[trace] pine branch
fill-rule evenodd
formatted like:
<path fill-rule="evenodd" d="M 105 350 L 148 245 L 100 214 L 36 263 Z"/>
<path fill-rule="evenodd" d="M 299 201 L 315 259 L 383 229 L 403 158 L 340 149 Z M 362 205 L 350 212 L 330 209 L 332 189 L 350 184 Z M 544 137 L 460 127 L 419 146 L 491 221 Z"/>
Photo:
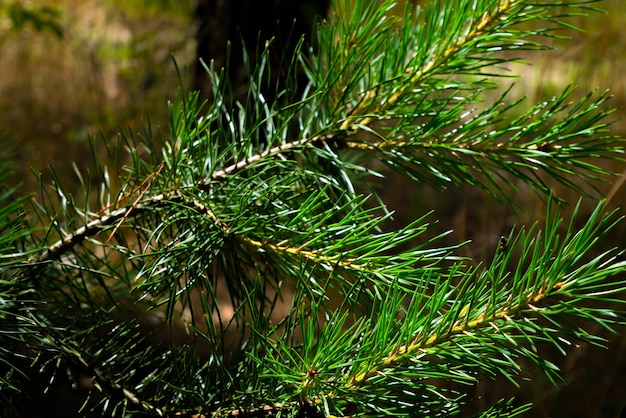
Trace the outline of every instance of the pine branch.
<path fill-rule="evenodd" d="M 542 20 L 564 28 L 568 26 L 557 13 L 556 5 L 546 1 L 540 13 L 534 3 L 523 1 L 468 1 L 462 0 L 453 14 L 442 2 L 436 2 L 421 14 L 412 14 L 409 9 L 401 21 L 384 15 L 391 2 L 378 9 L 371 7 L 322 28 L 320 40 L 329 50 L 322 50 L 320 62 L 311 61 L 306 69 L 322 91 L 315 111 L 329 115 L 328 126 L 336 124 L 357 139 L 348 147 L 376 153 L 378 159 L 401 174 L 436 187 L 457 187 L 464 183 L 469 183 L 507 201 L 505 185 L 516 191 L 512 177 L 522 180 L 540 193 L 551 194 L 539 171 L 580 192 L 588 193 L 586 187 L 609 173 L 598 166 L 577 161 L 584 154 L 620 159 L 623 152 L 623 141 L 606 134 L 607 118 L 613 110 L 598 110 L 608 99 L 606 92 L 595 99 L 590 95 L 573 104 L 564 101 L 573 93 L 571 88 L 548 102 L 537 105 L 523 116 L 508 121 L 505 117 L 519 107 L 519 99 L 508 105 L 506 93 L 489 107 L 477 103 L 485 90 L 497 85 L 493 79 L 503 72 L 485 74 L 480 72 L 518 59 L 501 55 L 505 52 L 543 49 L 542 45 L 529 38 L 556 36 L 554 27 L 543 29 L 518 29 L 518 25 L 535 20 Z M 560 127 L 547 132 L 543 130 L 546 125 L 564 118 Z M 566 176 L 574 173 L 587 183 L 584 188 Z M 586 1 L 567 5 L 566 11 L 585 6 Z M 333 63 L 327 72 L 322 63 Z M 476 74 L 481 78 L 469 77 L 461 74 Z M 587 138 L 577 144 L 573 139 Z M 392 59 L 386 56 L 393 50 Z"/>
<path fill-rule="evenodd" d="M 624 252 L 595 248 L 620 220 L 599 205 L 582 228 L 574 228 L 578 207 L 563 235 L 561 219 L 549 209 L 544 232 L 534 227 L 511 234 L 489 265 L 475 265 L 454 254 L 459 245 L 444 245 L 424 215 L 391 231 L 387 223 L 394 215 L 366 183 L 371 176 L 384 176 L 368 163 L 375 158 L 404 176 L 439 188 L 469 184 L 510 201 L 502 187 L 519 180 L 546 194 L 545 175 L 584 193 L 610 174 L 589 158 L 622 159 L 623 142 L 609 133 L 608 93 L 573 99 L 573 88 L 524 112 L 506 90 L 493 104 L 483 103 L 485 90 L 496 88 L 500 67 L 517 59 L 511 53 L 543 49 L 537 38 L 556 36 L 555 27 L 568 27 L 560 19 L 586 7 L 582 0 L 573 3 L 494 0 L 460 0 L 454 4 L 436 0 L 421 12 L 407 10 L 400 18 L 390 15 L 391 1 L 379 8 L 372 2 L 337 2 L 338 15 L 320 26 L 315 54 L 298 45 L 285 74 L 285 91 L 274 85 L 276 101 L 269 101 L 272 76 L 271 43 L 259 53 L 259 64 L 247 63 L 250 77 L 246 102 L 232 103 L 229 81 L 210 67 L 214 96 L 210 104 L 198 104 L 198 94 L 182 95 L 171 105 L 171 134 L 160 140 L 148 129 L 142 138 L 122 131 L 115 145 L 104 145 L 111 166 L 125 168 L 109 171 L 105 162 L 98 164 L 97 208 L 91 208 L 91 178 L 82 179 L 84 201 L 79 203 L 52 168 L 53 187 L 44 186 L 29 219 L 24 204 L 9 191 L 0 197 L 7 207 L 0 210 L 0 266 L 0 317 L 2 321 L 0 362 L 12 365 L 19 346 L 25 359 L 52 377 L 68 365 L 90 377 L 103 399 L 88 393 L 83 412 L 115 415 L 135 412 L 160 416 L 366 415 L 443 416 L 461 412 L 471 400 L 465 394 L 437 384 L 466 385 L 499 375 L 517 385 L 523 359 L 557 382 L 557 367 L 538 353 L 544 343 L 562 349 L 573 340 L 602 345 L 602 340 L 578 324 L 590 321 L 606 329 L 624 322 L 624 302 L 615 296 L 626 289 Z M 30 372 L 13 366 L 0 380 L 17 391 Z M 504 400 L 483 415 L 520 415 L 528 409 Z M 297 86 L 298 65 L 303 67 L 311 82 L 304 90 Z M 547 29 L 525 29 L 519 25 L 538 21 L 554 25 Z M 150 340 L 153 328 L 166 331 L 165 341 Z M 44 231 L 30 225 L 38 218 Z"/>
<path fill-rule="evenodd" d="M 47 263 L 55 261 L 74 247 L 88 238 L 100 233 L 103 228 L 118 224 L 126 220 L 130 217 L 138 217 L 146 213 L 157 211 L 164 205 L 184 203 L 185 199 L 179 189 L 159 194 L 140 199 L 117 209 L 108 208 L 109 213 L 97 214 L 84 226 L 77 229 L 71 234 L 50 245 L 32 264 L 42 266 Z M 229 175 L 233 174 L 265 158 L 273 157 L 283 152 L 296 150 L 306 145 L 315 145 L 337 140 L 335 134 L 312 138 L 306 138 L 275 147 L 230 165 L 227 167 L 212 174 L 210 180 L 203 180 L 194 187 L 200 190 L 207 192 L 214 183 L 222 181 Z M 217 217 L 197 200 L 194 200 L 190 203 L 212 218 L 215 223 L 227 232 L 227 227 L 219 224 Z M 38 270 L 27 272 L 28 275 L 36 275 Z M 119 201 L 128 200 L 128 196 L 123 196 Z"/>
<path fill-rule="evenodd" d="M 375 405 L 374 398 L 382 391 L 428 391 L 429 383 L 416 383 L 437 377 L 466 384 L 478 378 L 470 371 L 474 368 L 488 376 L 503 375 L 514 381 L 519 367 L 514 359 L 520 357 L 531 359 L 544 369 L 546 364 L 536 351 L 536 344 L 543 340 L 560 346 L 568 338 L 599 344 L 596 338 L 582 329 L 557 319 L 565 316 L 594 321 L 608 328 L 613 321 L 622 322 L 606 310 L 595 310 L 593 303 L 582 307 L 581 302 L 599 302 L 602 306 L 611 301 L 610 296 L 623 290 L 624 280 L 606 281 L 610 277 L 624 272 L 625 261 L 615 262 L 621 254 L 609 251 L 584 261 L 586 254 L 618 223 L 613 214 L 604 214 L 601 204 L 580 231 L 575 231 L 572 221 L 564 238 L 560 239 L 557 232 L 560 222 L 557 214 L 547 222 L 545 234 L 522 231 L 514 237 L 508 253 L 498 255 L 491 266 L 483 269 L 456 270 L 459 275 L 442 276 L 429 293 L 417 288 L 409 305 L 403 306 L 401 292 L 396 287 L 366 315 L 345 331 L 346 317 L 340 310 L 329 314 L 330 318 L 317 332 L 311 326 L 317 316 L 313 313 L 303 318 L 301 331 L 307 354 L 294 357 L 293 348 L 279 343 L 285 336 L 278 335 L 271 352 L 255 360 L 269 365 L 268 379 L 293 379 L 299 393 L 318 405 L 344 404 Z M 513 270 L 508 270 L 515 246 L 521 246 L 522 254 Z M 558 327 L 551 329 L 533 320 L 537 316 L 549 319 Z M 454 402 L 432 386 L 435 396 Z M 389 407 L 386 413 L 401 412 L 401 407 Z M 434 359 L 445 360 L 447 373 L 440 368 L 441 363 Z M 436 402 L 424 393 L 424 402 Z M 371 353 L 381 353 L 381 357 L 371 357 Z M 594 288 L 599 291 L 590 293 L 585 290 Z"/>

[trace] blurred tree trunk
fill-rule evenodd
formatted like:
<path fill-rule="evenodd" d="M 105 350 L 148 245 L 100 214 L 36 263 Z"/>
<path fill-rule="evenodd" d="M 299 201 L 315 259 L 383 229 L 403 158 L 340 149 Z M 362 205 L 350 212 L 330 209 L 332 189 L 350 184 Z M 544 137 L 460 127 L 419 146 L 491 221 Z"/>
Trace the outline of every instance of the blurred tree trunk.
<path fill-rule="evenodd" d="M 205 70 L 199 60 L 201 59 L 207 64 L 213 59 L 216 70 L 227 68 L 236 96 L 238 91 L 245 90 L 245 71 L 242 53 L 244 45 L 251 57 L 251 62 L 256 62 L 255 52 L 258 44 L 262 47 L 264 42 L 274 37 L 275 41 L 272 47 L 275 51 L 276 62 L 274 64 L 279 68 L 281 56 L 290 56 L 294 46 L 302 35 L 310 39 L 316 17 L 326 15 L 330 0 L 197 0 L 194 15 L 196 30 L 196 60 L 191 85 L 192 89 L 202 91 L 204 98 L 208 96 L 209 81 Z M 227 45 L 229 41 L 231 46 L 230 60 L 226 66 Z M 271 101 L 272 97 L 266 98 Z"/>

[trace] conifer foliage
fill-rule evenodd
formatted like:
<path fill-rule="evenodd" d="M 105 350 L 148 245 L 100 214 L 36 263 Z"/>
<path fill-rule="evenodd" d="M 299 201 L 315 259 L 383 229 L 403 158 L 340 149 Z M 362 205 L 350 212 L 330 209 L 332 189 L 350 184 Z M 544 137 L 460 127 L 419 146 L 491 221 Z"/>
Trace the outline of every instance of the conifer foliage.
<path fill-rule="evenodd" d="M 584 193 L 594 192 L 596 182 L 609 176 L 600 161 L 621 158 L 624 143 L 609 133 L 608 93 L 576 94 L 572 87 L 544 102 L 528 105 L 507 90 L 506 65 L 545 47 L 543 41 L 571 29 L 564 18 L 592 10 L 588 1 L 434 0 L 399 12 L 392 2 L 336 0 L 333 13 L 318 25 L 314 39 L 297 42 L 294 57 L 281 57 L 278 70 L 271 43 L 260 47 L 259 62 L 248 62 L 247 98 L 236 103 L 225 70 L 206 65 L 212 81 L 212 100 L 199 104 L 197 93 L 181 94 L 171 105 L 171 123 L 167 134 L 121 132 L 115 142 L 93 143 L 95 166 L 90 172 L 78 174 L 82 189 L 71 192 L 52 168 L 35 197 L 5 187 L 0 197 L 0 392 L 3 416 L 23 415 L 30 404 L 65 389 L 77 400 L 75 414 L 92 416 L 447 416 L 462 412 L 472 400 L 462 389 L 481 380 L 502 378 L 518 385 L 522 360 L 558 383 L 559 371 L 538 349 L 547 344 L 566 352 L 571 342 L 603 343 L 585 329 L 590 322 L 608 328 L 623 322 L 624 254 L 597 245 L 621 219 L 601 202 L 585 222 L 575 209 L 572 221 L 564 221 L 546 179 Z M 509 196 L 522 182 L 550 201 L 546 224 L 513 230 L 488 263 L 458 257 L 457 246 L 443 246 L 430 227 L 436 215 L 423 215 L 394 231 L 385 222 L 393 215 L 370 183 L 393 172 L 438 189 L 474 186 L 509 204 Z M 483 412 L 483 416 L 517 416 L 530 408 L 504 399 Z M 0 174 L 4 184 L 9 171 L 4 165 Z"/>

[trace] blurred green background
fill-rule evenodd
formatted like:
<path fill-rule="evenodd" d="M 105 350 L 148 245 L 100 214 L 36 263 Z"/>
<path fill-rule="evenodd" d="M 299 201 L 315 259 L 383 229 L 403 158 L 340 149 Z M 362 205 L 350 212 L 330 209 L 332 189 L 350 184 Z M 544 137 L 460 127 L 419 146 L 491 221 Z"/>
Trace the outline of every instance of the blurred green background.
<path fill-rule="evenodd" d="M 39 180 L 31 171 L 44 173 L 51 162 L 62 176 L 68 189 L 79 190 L 73 163 L 82 171 L 89 169 L 91 158 L 88 139 L 98 135 L 113 141 L 120 128 L 141 131 L 148 123 L 167 132 L 169 120 L 167 102 L 174 98 L 180 84 L 172 57 L 187 71 L 186 88 L 194 83 L 193 70 L 197 62 L 198 0 L 74 0 L 0 1 L 0 158 L 8 160 L 15 166 L 14 183 L 23 182 L 23 192 L 37 192 Z M 551 50 L 526 56 L 527 64 L 510 65 L 512 73 L 520 74 L 520 78 L 503 80 L 503 86 L 516 83 L 511 94 L 528 96 L 530 103 L 550 97 L 571 84 L 576 85 L 581 96 L 594 89 L 610 89 L 614 95 L 612 105 L 619 108 L 613 129 L 615 134 L 626 136 L 626 122 L 622 116 L 626 95 L 626 35 L 624 29 L 626 6 L 622 0 L 605 0 L 594 4 L 607 12 L 572 18 L 567 21 L 585 30 L 562 32 L 571 38 L 549 40 Z M 482 399 L 476 403 L 476 411 L 500 397 L 515 394 L 520 402 L 535 401 L 534 416 L 620 417 L 626 406 L 626 339 L 597 330 L 609 339 L 610 351 L 584 346 L 573 347 L 568 358 L 554 352 L 548 355 L 565 370 L 565 381 L 557 389 L 544 379 L 535 379 L 517 388 L 487 382 L 470 390 Z M 480 260 L 488 260 L 500 238 L 512 225 L 545 218 L 545 204 L 532 192 L 522 188 L 512 199 L 522 208 L 517 212 L 474 190 L 467 189 L 465 194 L 430 190 L 391 175 L 385 182 L 391 208 L 398 210 L 397 221 L 401 223 L 432 209 L 442 228 L 456 230 L 449 239 L 455 242 L 471 239 L 473 243 L 462 251 Z M 601 192 L 610 195 L 610 207 L 626 207 L 626 195 L 622 176 L 618 176 L 599 186 Z M 623 227 L 605 245 L 626 248 Z M 580 197 L 555 185 L 555 193 L 573 203 Z M 618 173 L 626 172 L 626 165 L 614 162 L 606 166 Z M 593 199 L 587 199 L 584 204 L 587 211 L 594 206 Z"/>

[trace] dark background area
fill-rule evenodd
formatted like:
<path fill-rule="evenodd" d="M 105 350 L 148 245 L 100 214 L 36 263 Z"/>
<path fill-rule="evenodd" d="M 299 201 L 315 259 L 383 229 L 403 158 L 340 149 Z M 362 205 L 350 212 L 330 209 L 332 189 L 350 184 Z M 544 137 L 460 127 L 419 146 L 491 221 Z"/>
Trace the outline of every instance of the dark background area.
<path fill-rule="evenodd" d="M 180 86 L 172 56 L 183 70 L 185 88 L 206 90 L 208 81 L 197 59 L 214 60 L 216 69 L 226 65 L 226 40 L 233 44 L 229 72 L 235 84 L 243 84 L 241 40 L 250 48 L 270 36 L 278 36 L 276 56 L 289 52 L 289 35 L 294 41 L 300 33 L 309 35 L 316 14 L 328 11 L 328 0 L 291 1 L 287 0 L 136 0 L 132 2 L 117 0 L 43 0 L 30 3 L 35 7 L 49 7 L 51 23 L 40 27 L 27 21 L 19 25 L 5 12 L 7 1 L 0 12 L 0 158 L 8 159 L 16 168 L 13 183 L 22 183 L 23 192 L 37 192 L 38 180 L 30 171 L 45 173 L 49 164 L 54 164 L 69 189 L 79 189 L 74 166 L 83 173 L 89 169 L 91 157 L 88 142 L 89 137 L 104 136 L 112 141 L 120 128 L 141 131 L 148 123 L 166 133 L 168 128 L 167 100 L 172 100 Z M 573 83 L 581 96 L 594 89 L 610 89 L 615 96 L 612 105 L 620 108 L 613 129 L 617 135 L 626 135 L 622 106 L 626 99 L 626 81 L 624 77 L 626 36 L 623 27 L 626 11 L 622 0 L 606 0 L 597 4 L 608 13 L 593 13 L 567 21 L 583 28 L 584 32 L 566 32 L 572 39 L 551 40 L 552 50 L 527 56 L 528 64 L 511 65 L 510 70 L 522 77 L 503 81 L 503 87 L 513 83 L 512 96 L 528 96 L 529 104 L 547 98 Z M 572 347 L 567 358 L 549 349 L 546 354 L 564 369 L 565 382 L 557 387 L 537 376 L 517 389 L 508 384 L 485 382 L 471 390 L 482 398 L 476 404 L 477 410 L 503 396 L 514 395 L 522 402 L 535 402 L 534 416 L 620 417 L 626 405 L 626 338 L 597 329 L 608 339 L 609 351 L 584 345 Z M 455 229 L 450 242 L 473 241 L 461 251 L 479 260 L 488 260 L 502 235 L 514 224 L 528 224 L 545 217 L 545 204 L 532 192 L 522 188 L 512 199 L 521 207 L 517 212 L 470 188 L 461 193 L 428 189 L 389 174 L 385 182 L 385 192 L 392 209 L 399 210 L 395 220 L 401 224 L 432 209 L 442 229 Z M 610 197 L 610 207 L 626 207 L 621 175 L 598 187 Z M 606 246 L 626 247 L 623 228 L 616 231 Z M 580 196 L 554 184 L 554 192 L 574 204 Z M 607 166 L 618 173 L 626 172 L 626 165 L 613 162 Z M 594 199 L 585 198 L 583 214 L 595 206 Z"/>

